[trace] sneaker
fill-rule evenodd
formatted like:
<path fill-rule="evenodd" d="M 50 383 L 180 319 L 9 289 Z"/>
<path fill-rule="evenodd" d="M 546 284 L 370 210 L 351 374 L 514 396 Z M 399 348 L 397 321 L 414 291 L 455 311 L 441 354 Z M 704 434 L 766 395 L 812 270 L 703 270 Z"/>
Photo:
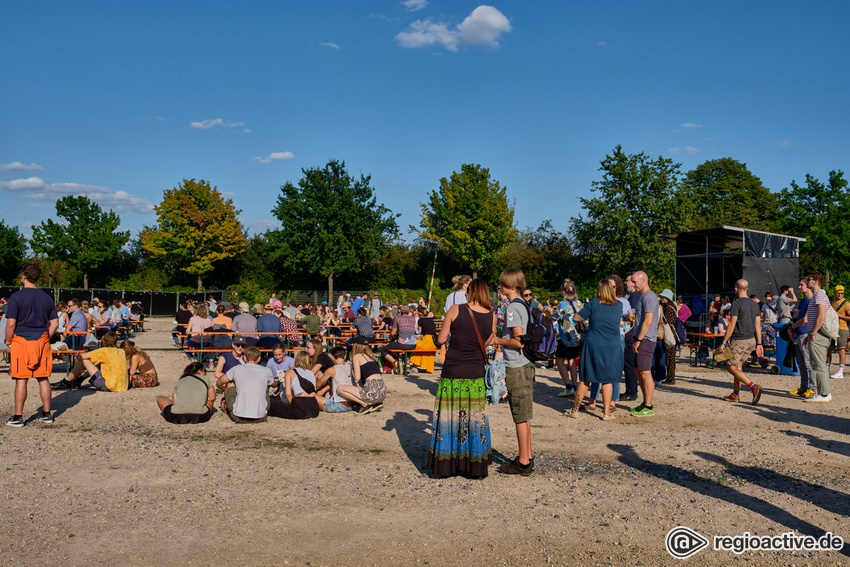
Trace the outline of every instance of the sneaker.
<path fill-rule="evenodd" d="M 640 403 L 639 405 L 634 407 L 635 408 L 631 408 L 630 412 L 639 412 L 646 408 L 645 407 L 644 403 Z"/>
<path fill-rule="evenodd" d="M 50 424 L 54 423 L 54 418 L 52 414 L 48 412 L 46 413 L 42 413 L 42 415 L 36 420 L 39 422 L 43 424 Z"/>
<path fill-rule="evenodd" d="M 637 417 L 653 416 L 655 413 L 654 408 L 648 408 L 642 404 L 637 407 L 632 409 L 631 414 L 632 416 Z M 639 406 L 641 409 L 637 410 Z"/>
<path fill-rule="evenodd" d="M 843 379 L 844 377 L 844 373 L 843 369 L 839 369 L 839 370 L 832 374 L 830 376 L 831 379 Z"/>
<path fill-rule="evenodd" d="M 739 395 L 734 392 L 722 398 L 723 400 L 736 403 L 740 401 L 739 396 Z"/>
<path fill-rule="evenodd" d="M 804 400 L 804 402 L 811 403 L 828 403 L 832 401 L 832 397 L 830 393 L 829 395 L 825 396 L 817 395 L 810 397 Z"/>
<path fill-rule="evenodd" d="M 569 397 L 574 395 L 575 391 L 574 390 L 565 388 L 565 389 L 558 393 L 557 396 L 560 397 Z"/>
<path fill-rule="evenodd" d="M 524 476 L 528 476 L 532 474 L 534 470 L 534 462 L 532 457 L 527 465 L 523 465 L 519 463 L 518 458 L 517 458 L 507 463 L 502 464 L 498 469 L 499 472 L 505 474 L 518 474 Z"/>
<path fill-rule="evenodd" d="M 55 391 L 60 390 L 64 390 L 73 388 L 74 386 L 73 382 L 69 381 L 65 379 L 63 379 L 58 382 L 50 384 L 51 390 Z"/>
<path fill-rule="evenodd" d="M 379 402 L 378 403 L 371 405 L 367 407 L 368 411 L 365 413 L 370 413 L 380 411 L 382 410 L 384 406 L 383 403 Z"/>
<path fill-rule="evenodd" d="M 8 426 L 17 427 L 24 427 L 25 423 L 22 416 L 13 416 L 4 423 Z"/>
<path fill-rule="evenodd" d="M 565 416 L 572 418 L 579 418 L 580 416 L 580 410 L 576 410 L 572 408 L 565 412 Z"/>
<path fill-rule="evenodd" d="M 608 416 L 603 415 L 601 419 L 604 421 L 611 421 L 615 419 L 615 416 L 612 414 L 606 415 Z"/>
<path fill-rule="evenodd" d="M 625 394 L 621 396 L 620 400 L 623 401 L 634 401 L 638 400 L 636 395 Z"/>
<path fill-rule="evenodd" d="M 817 395 L 816 392 L 810 389 L 808 389 L 799 395 L 805 399 L 811 398 Z"/>
<path fill-rule="evenodd" d="M 762 388 L 759 384 L 754 384 L 752 389 L 752 393 L 753 397 L 750 405 L 756 405 L 759 401 L 762 394 Z"/>
<path fill-rule="evenodd" d="M 803 388 L 799 388 L 791 391 L 788 391 L 788 394 L 792 396 L 801 396 L 804 394 L 805 390 Z"/>

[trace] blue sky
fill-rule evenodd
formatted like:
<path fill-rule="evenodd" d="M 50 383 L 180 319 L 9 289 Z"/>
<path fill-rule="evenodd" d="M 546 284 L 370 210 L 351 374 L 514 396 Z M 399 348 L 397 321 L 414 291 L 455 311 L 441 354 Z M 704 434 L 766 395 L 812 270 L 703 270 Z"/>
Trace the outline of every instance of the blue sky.
<path fill-rule="evenodd" d="M 600 175 L 598 163 L 620 143 L 626 152 L 673 158 L 685 172 L 706 160 L 728 156 L 744 162 L 775 192 L 810 173 L 825 180 L 830 169 L 848 170 L 850 123 L 848 71 L 850 3 L 629 1 L 535 2 L 513 0 L 485 3 L 461 1 L 155 1 L 5 2 L 0 20 L 0 218 L 29 235 L 31 226 L 55 215 L 55 199 L 68 194 L 85 194 L 121 215 L 123 227 L 136 231 L 156 221 L 152 206 L 184 178 L 206 179 L 235 201 L 243 223 L 254 233 L 277 225 L 271 212 L 283 183 L 300 179 L 301 169 L 324 165 L 330 159 L 344 160 L 350 172 L 371 174 L 378 200 L 399 214 L 404 237 L 410 224 L 418 225 L 421 201 L 464 162 L 484 165 L 515 201 L 517 226 L 534 227 L 547 218 L 562 232 Z"/>

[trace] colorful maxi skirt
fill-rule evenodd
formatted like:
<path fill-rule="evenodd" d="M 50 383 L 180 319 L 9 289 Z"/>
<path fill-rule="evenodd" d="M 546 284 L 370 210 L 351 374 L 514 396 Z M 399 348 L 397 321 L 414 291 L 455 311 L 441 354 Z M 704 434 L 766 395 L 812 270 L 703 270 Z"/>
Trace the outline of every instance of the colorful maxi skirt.
<path fill-rule="evenodd" d="M 486 405 L 486 390 L 483 376 L 482 378 L 459 379 L 441 378 L 437 389 L 428 462 L 429 468 L 435 477 L 446 477 L 457 475 L 473 478 L 486 478 L 491 459 L 491 442 L 488 418 L 485 413 Z"/>

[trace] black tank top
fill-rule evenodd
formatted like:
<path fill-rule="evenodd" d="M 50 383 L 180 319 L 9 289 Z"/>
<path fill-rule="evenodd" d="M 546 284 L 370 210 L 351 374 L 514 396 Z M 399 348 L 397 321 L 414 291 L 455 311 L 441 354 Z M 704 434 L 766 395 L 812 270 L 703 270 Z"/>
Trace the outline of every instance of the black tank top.
<path fill-rule="evenodd" d="M 458 307 L 459 311 L 457 317 L 451 323 L 451 335 L 445 363 L 442 368 L 441 377 L 446 378 L 480 378 L 484 376 L 484 357 L 469 313 L 473 315 L 481 336 L 482 341 L 486 342 L 492 332 L 494 313 L 477 313 L 464 304 Z"/>

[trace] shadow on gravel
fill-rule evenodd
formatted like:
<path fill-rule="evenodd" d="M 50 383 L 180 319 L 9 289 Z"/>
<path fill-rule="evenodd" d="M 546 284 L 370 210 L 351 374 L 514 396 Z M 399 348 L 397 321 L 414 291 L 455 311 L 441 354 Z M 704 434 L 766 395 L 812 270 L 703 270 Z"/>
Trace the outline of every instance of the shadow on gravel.
<path fill-rule="evenodd" d="M 782 423 L 795 423 L 844 435 L 850 432 L 850 418 L 842 416 L 815 413 L 807 407 L 803 409 L 775 406 L 765 406 L 760 404 L 751 408 L 767 419 Z M 800 406 L 818 405 L 820 404 L 806 404 L 801 401 Z"/>
<path fill-rule="evenodd" d="M 421 389 L 428 392 L 432 396 L 436 395 L 437 388 L 439 377 L 436 382 L 435 380 L 429 380 L 422 378 L 417 375 L 411 375 L 404 377 L 404 381 L 405 380 L 417 386 Z"/>
<path fill-rule="evenodd" d="M 785 430 L 784 433 L 789 436 L 802 438 L 808 441 L 811 446 L 821 450 L 833 452 L 846 457 L 850 457 L 850 443 L 820 438 L 810 434 L 789 430 Z"/>
<path fill-rule="evenodd" d="M 693 472 L 674 465 L 655 463 L 639 456 L 631 446 L 618 444 L 608 444 L 608 448 L 618 454 L 618 461 L 635 469 L 705 496 L 725 501 L 763 516 L 801 534 L 816 537 L 824 536 L 825 530 L 769 502 L 706 478 L 702 478 Z M 792 481 L 795 485 L 804 484 L 797 480 L 759 467 L 739 467 L 730 463 L 721 457 L 695 452 L 699 457 L 727 465 L 727 472 L 753 484 L 782 492 L 788 492 L 787 486 L 781 486 Z M 841 510 L 838 514 L 845 515 L 848 504 L 848 496 L 823 487 L 813 487 L 814 491 L 822 490 L 828 492 L 808 501 L 830 511 Z M 850 546 L 846 542 L 841 552 L 844 556 L 850 556 Z M 826 503 L 828 499 L 834 499 L 834 502 Z M 765 486 L 768 484 L 776 484 L 779 486 Z"/>
<path fill-rule="evenodd" d="M 52 398 L 51 407 L 54 413 L 54 417 L 58 418 L 66 411 L 79 403 L 82 398 L 91 395 L 96 394 L 97 390 L 90 388 L 82 388 L 84 389 L 66 390 Z"/>
<path fill-rule="evenodd" d="M 395 412 L 392 418 L 388 419 L 383 429 L 387 431 L 395 431 L 398 437 L 400 445 L 408 458 L 420 473 L 428 474 L 427 458 L 430 442 L 430 425 L 433 412 L 421 409 L 414 412 L 422 417 L 405 412 Z"/>

